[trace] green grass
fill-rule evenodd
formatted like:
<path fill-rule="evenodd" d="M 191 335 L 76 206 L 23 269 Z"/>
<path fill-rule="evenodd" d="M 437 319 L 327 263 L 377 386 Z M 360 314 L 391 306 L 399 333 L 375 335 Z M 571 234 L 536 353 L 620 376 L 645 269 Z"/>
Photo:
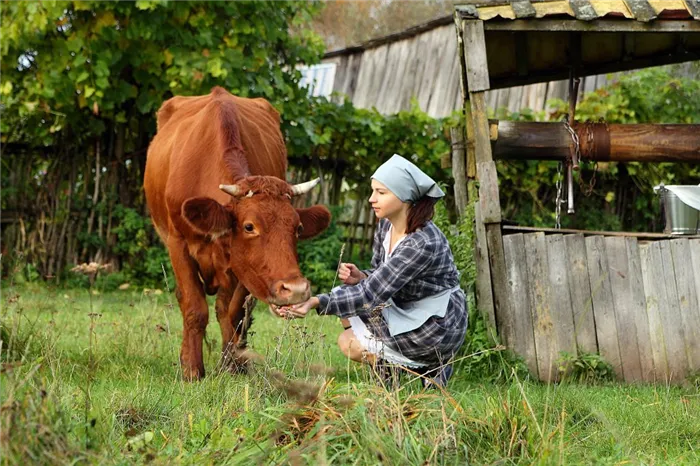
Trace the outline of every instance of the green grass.
<path fill-rule="evenodd" d="M 312 316 L 303 321 L 285 321 L 272 317 L 261 305 L 256 309 L 250 348 L 261 356 L 251 376 L 215 372 L 220 350 L 220 334 L 212 308 L 205 355 L 207 377 L 199 383 L 181 382 L 177 363 L 182 325 L 175 298 L 167 293 L 159 295 L 132 290 L 94 295 L 91 302 L 87 291 L 5 286 L 2 298 L 2 445 L 2 464 L 470 464 L 700 464 L 700 396 L 696 389 L 679 387 L 563 384 L 551 387 L 514 376 L 501 383 L 484 382 L 489 375 L 467 370 L 471 358 L 466 354 L 446 392 L 423 392 L 417 381 L 400 390 L 386 391 L 363 368 L 344 359 L 334 344 L 341 328 L 335 318 Z"/>

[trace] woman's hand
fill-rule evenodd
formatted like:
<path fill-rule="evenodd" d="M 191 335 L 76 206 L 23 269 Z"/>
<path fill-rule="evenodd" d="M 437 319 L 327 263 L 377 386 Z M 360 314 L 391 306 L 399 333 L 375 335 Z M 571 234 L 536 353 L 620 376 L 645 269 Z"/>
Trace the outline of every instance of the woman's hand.
<path fill-rule="evenodd" d="M 338 272 L 338 276 L 343 283 L 347 285 L 354 285 L 358 283 L 363 279 L 367 278 L 365 274 L 358 269 L 354 264 L 350 263 L 341 263 Z"/>
<path fill-rule="evenodd" d="M 286 318 L 286 310 L 287 306 L 278 306 L 273 304 L 269 304 L 269 309 L 272 315 L 276 317 Z"/>
<path fill-rule="evenodd" d="M 317 297 L 311 297 L 310 299 L 302 303 L 290 306 L 286 306 L 279 310 L 284 313 L 283 317 L 290 318 L 304 318 L 311 309 L 318 307 L 319 301 Z"/>

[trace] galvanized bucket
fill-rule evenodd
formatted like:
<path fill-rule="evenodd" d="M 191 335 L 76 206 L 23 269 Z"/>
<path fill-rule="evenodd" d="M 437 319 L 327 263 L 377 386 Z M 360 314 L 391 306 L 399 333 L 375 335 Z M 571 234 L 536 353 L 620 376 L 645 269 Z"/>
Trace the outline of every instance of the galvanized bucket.
<path fill-rule="evenodd" d="M 661 185 L 658 190 L 665 221 L 664 233 L 676 235 L 694 235 L 700 233 L 700 211 L 684 203 L 678 196 Z"/>

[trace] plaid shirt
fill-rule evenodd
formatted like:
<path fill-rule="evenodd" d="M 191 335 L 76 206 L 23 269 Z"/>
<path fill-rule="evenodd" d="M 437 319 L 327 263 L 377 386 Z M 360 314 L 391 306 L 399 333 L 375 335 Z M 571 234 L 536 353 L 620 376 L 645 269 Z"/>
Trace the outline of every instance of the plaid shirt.
<path fill-rule="evenodd" d="M 385 262 L 384 239 L 389 230 L 390 224 L 389 220 L 382 220 L 376 230 L 373 247 L 372 269 L 364 271 L 368 277 L 356 285 L 339 287 L 328 294 L 319 295 L 319 314 L 329 314 L 344 318 L 358 316 L 367 323 L 374 336 L 380 339 L 387 345 L 415 361 L 431 364 L 448 360 L 462 344 L 466 332 L 467 320 L 465 297 L 461 290 L 452 294 L 445 317 L 433 316 L 416 330 L 391 336 L 379 308 L 391 298 L 399 306 L 406 302 L 416 301 L 455 287 L 459 285 L 459 277 L 447 239 L 433 222 L 429 222 L 421 229 L 406 236 Z"/>

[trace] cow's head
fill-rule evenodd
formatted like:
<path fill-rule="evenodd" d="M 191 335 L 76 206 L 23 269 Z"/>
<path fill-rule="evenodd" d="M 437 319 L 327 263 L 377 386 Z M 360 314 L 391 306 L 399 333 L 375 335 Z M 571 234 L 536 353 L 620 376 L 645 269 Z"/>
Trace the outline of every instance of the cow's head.
<path fill-rule="evenodd" d="M 279 305 L 293 304 L 307 300 L 310 295 L 309 282 L 301 274 L 298 263 L 297 240 L 314 237 L 326 229 L 330 222 L 330 212 L 325 206 L 317 205 L 304 209 L 294 208 L 291 201 L 294 196 L 304 194 L 318 184 L 319 179 L 295 186 L 272 176 L 252 176 L 241 179 L 235 185 L 221 185 L 220 188 L 231 196 L 231 202 L 225 205 L 207 197 L 190 198 L 182 205 L 182 217 L 198 232 L 228 243 L 230 254 L 229 266 L 240 282 L 256 297 L 268 303 Z"/>

